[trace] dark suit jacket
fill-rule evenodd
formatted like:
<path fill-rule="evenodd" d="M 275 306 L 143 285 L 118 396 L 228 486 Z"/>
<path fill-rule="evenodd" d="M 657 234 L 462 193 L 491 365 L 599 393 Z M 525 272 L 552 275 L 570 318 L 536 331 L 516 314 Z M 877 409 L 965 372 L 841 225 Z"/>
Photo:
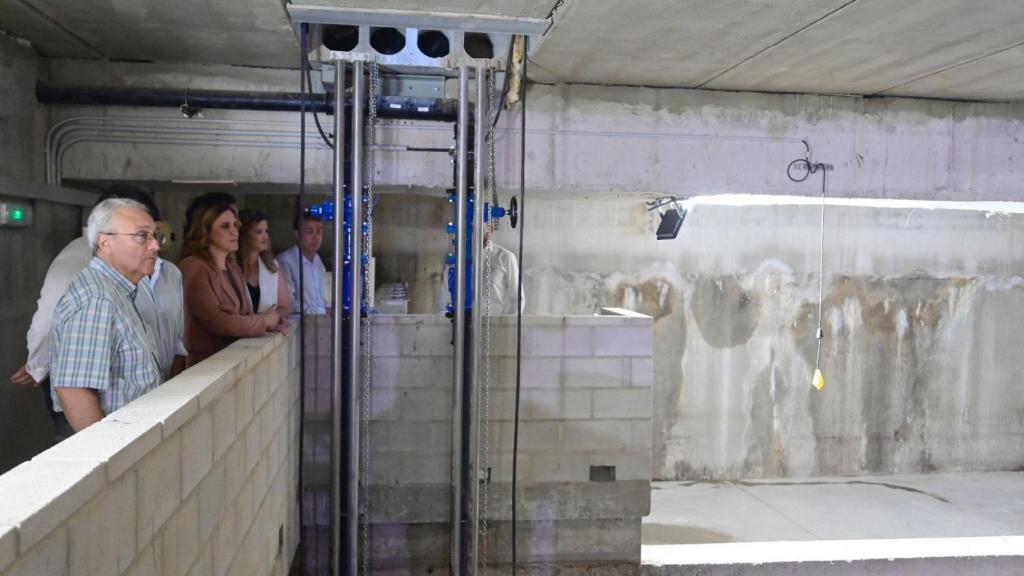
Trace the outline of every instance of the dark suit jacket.
<path fill-rule="evenodd" d="M 222 271 L 217 269 L 215 264 L 193 256 L 182 260 L 179 265 L 182 274 L 185 315 L 184 341 L 188 354 L 187 366 L 192 366 L 222 349 L 239 337 L 251 337 L 263 335 L 266 331 L 262 320 L 254 312 L 240 267 L 232 261 L 227 262 L 228 270 L 237 289 L 232 287 Z"/>

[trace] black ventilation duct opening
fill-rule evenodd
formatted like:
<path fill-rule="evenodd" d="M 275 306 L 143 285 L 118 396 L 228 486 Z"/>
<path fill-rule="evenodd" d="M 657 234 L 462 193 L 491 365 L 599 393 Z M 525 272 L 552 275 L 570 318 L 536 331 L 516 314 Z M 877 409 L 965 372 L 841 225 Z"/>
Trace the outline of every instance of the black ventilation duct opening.
<path fill-rule="evenodd" d="M 395 28 L 372 28 L 370 35 L 370 43 L 373 49 L 382 54 L 387 55 L 392 55 L 396 54 L 404 49 L 406 42 L 404 34 Z"/>
<path fill-rule="evenodd" d="M 494 48 L 489 36 L 481 33 L 466 33 L 464 37 L 464 47 L 467 54 L 472 58 L 489 59 L 494 57 Z"/>
<path fill-rule="evenodd" d="M 443 32 L 435 30 L 426 30 L 419 33 L 417 44 L 420 51 L 425 55 L 432 58 L 442 58 L 446 56 L 450 53 L 450 43 L 448 38 Z"/>
<path fill-rule="evenodd" d="M 358 46 L 359 40 L 359 30 L 358 26 L 348 25 L 327 25 L 322 28 L 322 41 L 324 46 L 330 50 L 346 52 L 354 50 Z"/>

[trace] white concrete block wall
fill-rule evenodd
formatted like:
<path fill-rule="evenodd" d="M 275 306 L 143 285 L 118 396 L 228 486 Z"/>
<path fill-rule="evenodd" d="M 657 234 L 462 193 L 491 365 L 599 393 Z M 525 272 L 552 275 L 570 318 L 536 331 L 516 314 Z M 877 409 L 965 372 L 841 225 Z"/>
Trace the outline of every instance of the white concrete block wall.
<path fill-rule="evenodd" d="M 640 517 L 648 512 L 652 445 L 653 319 L 626 311 L 609 311 L 610 316 L 524 318 L 519 471 L 520 484 L 540 490 L 550 505 L 532 507 L 520 520 L 538 525 L 547 538 L 559 542 L 559 552 L 527 546 L 521 558 L 544 562 L 629 561 L 639 557 Z M 376 527 L 371 536 L 371 561 L 374 571 L 444 570 L 447 535 L 448 487 L 450 481 L 453 354 L 451 321 L 441 316 L 374 316 L 371 373 L 369 475 L 370 492 L 369 513 Z M 306 437 L 304 465 L 307 559 L 316 564 L 326 560 L 318 543 L 329 539 L 327 511 L 330 444 L 330 324 L 317 319 L 307 324 Z M 493 318 L 488 369 L 490 376 L 490 464 L 494 498 L 489 516 L 494 522 L 494 538 L 504 541 L 509 511 L 507 495 L 511 475 L 515 382 L 515 318 Z M 577 535 L 588 530 L 610 534 L 619 546 L 600 550 L 585 547 Z M 615 467 L 615 482 L 592 482 L 591 466 Z M 581 505 L 582 501 L 611 503 L 603 506 Z M 404 525 L 417 524 L 415 531 Z"/>
<path fill-rule="evenodd" d="M 520 480 L 528 482 L 589 481 L 589 465 L 628 467 L 617 471 L 617 478 L 650 480 L 653 361 L 653 321 L 649 317 L 616 310 L 603 317 L 524 317 L 520 413 Z M 452 366 L 451 323 L 441 316 L 377 316 L 373 330 L 373 375 L 370 466 L 375 483 L 428 484 L 449 481 Z M 492 482 L 510 482 L 515 390 L 515 318 L 492 318 L 489 399 Z"/>
<path fill-rule="evenodd" d="M 222 576 L 227 575 L 266 576 L 287 574 L 298 540 L 296 497 L 299 400 L 298 338 L 295 332 L 289 335 L 242 340 L 80 433 L 0 477 L 0 576 Z"/>

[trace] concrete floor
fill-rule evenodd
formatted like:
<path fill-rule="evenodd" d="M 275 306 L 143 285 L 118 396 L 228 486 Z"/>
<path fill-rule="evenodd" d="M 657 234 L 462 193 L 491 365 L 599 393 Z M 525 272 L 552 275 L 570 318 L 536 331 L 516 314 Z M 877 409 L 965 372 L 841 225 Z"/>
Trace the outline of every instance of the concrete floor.
<path fill-rule="evenodd" d="M 891 574 L 990 573 L 1004 573 L 1008 567 L 1024 572 L 1024 472 L 997 472 L 788 480 L 761 480 L 722 482 L 662 482 L 653 484 L 651 513 L 643 523 L 643 559 L 646 574 L 821 574 Z"/>

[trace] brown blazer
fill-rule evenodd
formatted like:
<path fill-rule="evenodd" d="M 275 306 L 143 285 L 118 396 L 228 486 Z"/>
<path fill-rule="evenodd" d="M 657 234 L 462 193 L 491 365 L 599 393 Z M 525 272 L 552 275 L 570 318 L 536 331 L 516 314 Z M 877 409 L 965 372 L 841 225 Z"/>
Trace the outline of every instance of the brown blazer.
<path fill-rule="evenodd" d="M 182 260 L 179 265 L 182 276 L 185 316 L 184 343 L 188 352 L 187 365 L 192 366 L 222 349 L 238 338 L 260 336 L 266 332 L 262 319 L 254 314 L 242 272 L 238 265 L 232 261 L 227 262 L 228 270 L 237 289 L 233 288 L 223 273 L 216 266 L 192 255 Z"/>

